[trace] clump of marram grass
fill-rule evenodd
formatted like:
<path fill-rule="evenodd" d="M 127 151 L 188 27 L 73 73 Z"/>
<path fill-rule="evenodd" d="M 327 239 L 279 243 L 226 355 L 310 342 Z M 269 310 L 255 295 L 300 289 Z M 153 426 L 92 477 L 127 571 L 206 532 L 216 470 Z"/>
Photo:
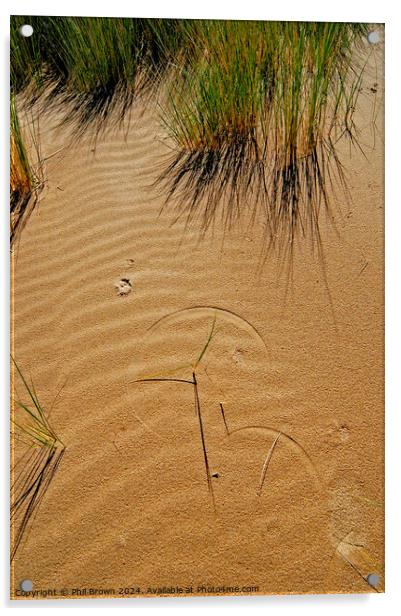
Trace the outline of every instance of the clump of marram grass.
<path fill-rule="evenodd" d="M 64 120 L 74 122 L 74 135 L 78 136 L 92 122 L 99 130 L 109 118 L 123 120 L 137 97 L 146 94 L 157 95 L 162 119 L 177 149 L 158 179 L 166 191 L 166 202 L 174 198 L 179 216 L 185 214 L 190 222 L 199 216 L 206 230 L 219 212 L 228 226 L 252 206 L 254 215 L 260 209 L 265 217 L 267 244 L 272 245 L 279 239 L 282 247 L 292 247 L 296 232 L 305 235 L 310 231 L 319 242 L 318 221 L 320 206 L 329 207 L 327 188 L 332 179 L 345 185 L 343 171 L 336 152 L 335 141 L 344 133 L 355 139 L 353 116 L 360 87 L 361 71 L 356 65 L 354 51 L 367 32 L 368 24 L 327 23 L 65 17 L 20 17 L 12 17 L 11 58 L 11 79 L 13 92 L 23 91 L 30 101 L 41 97 L 45 108 L 64 109 Z M 20 24 L 32 23 L 34 36 L 23 41 L 17 33 Z"/>
<path fill-rule="evenodd" d="M 10 106 L 10 243 L 12 245 L 23 222 L 29 202 L 38 185 L 37 178 L 28 155 L 26 144 L 21 129 L 16 106 L 15 97 L 11 95 Z"/>
<path fill-rule="evenodd" d="M 164 121 L 177 147 L 177 151 L 170 165 L 160 178 L 168 185 L 168 199 L 175 196 L 179 214 L 185 213 L 189 221 L 200 216 L 205 229 L 212 223 L 219 211 L 228 224 L 241 215 L 251 200 L 253 208 L 262 208 L 266 218 L 268 239 L 271 244 L 285 236 L 284 246 L 291 246 L 297 230 L 305 234 L 310 230 L 318 233 L 317 222 L 320 205 L 328 206 L 327 182 L 334 173 L 342 183 L 344 178 L 333 140 L 345 132 L 353 138 L 354 128 L 352 117 L 359 91 L 361 72 L 354 67 L 352 53 L 368 27 L 360 24 L 211 21 L 191 24 L 191 39 L 197 41 L 197 57 L 171 79 L 167 104 L 163 111 Z"/>
<path fill-rule="evenodd" d="M 10 102 L 10 190 L 11 204 L 25 198 L 31 194 L 33 187 L 33 175 L 30 163 L 28 157 L 24 141 L 22 137 L 14 96 Z"/>
<path fill-rule="evenodd" d="M 11 87 L 18 92 L 24 90 L 31 101 L 43 96 L 44 107 L 63 106 L 65 111 L 64 120 L 74 122 L 79 134 L 93 121 L 99 129 L 111 115 L 121 121 L 129 110 L 135 98 L 159 82 L 164 71 L 175 54 L 175 50 L 182 47 L 180 33 L 181 29 L 179 20 L 90 17 L 28 17 L 14 16 L 11 20 Z M 24 23 L 31 23 L 35 32 L 29 41 L 21 40 L 17 29 Z"/>
<path fill-rule="evenodd" d="M 11 492 L 10 496 L 11 504 L 10 510 L 11 514 L 12 539 L 11 544 L 11 561 L 15 556 L 16 552 L 19 547 L 33 515 L 36 511 L 44 497 L 57 470 L 65 451 L 65 446 L 56 434 L 50 423 L 47 415 L 38 398 L 33 384 L 29 385 L 13 358 L 13 363 L 21 379 L 29 398 L 29 403 L 14 399 L 12 411 L 13 437 L 26 448 L 25 452 L 11 468 Z"/>

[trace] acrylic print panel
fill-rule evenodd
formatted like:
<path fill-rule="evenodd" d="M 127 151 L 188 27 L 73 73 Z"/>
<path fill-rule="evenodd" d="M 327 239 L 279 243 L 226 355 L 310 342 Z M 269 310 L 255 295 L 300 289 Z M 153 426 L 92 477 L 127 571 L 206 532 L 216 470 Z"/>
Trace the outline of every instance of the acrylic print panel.
<path fill-rule="evenodd" d="M 383 514 L 383 167 L 384 27 L 376 24 L 227 21 L 20 16 L 11 18 L 11 187 L 12 321 L 11 594 L 14 599 L 303 593 L 371 593 L 384 591 Z"/>

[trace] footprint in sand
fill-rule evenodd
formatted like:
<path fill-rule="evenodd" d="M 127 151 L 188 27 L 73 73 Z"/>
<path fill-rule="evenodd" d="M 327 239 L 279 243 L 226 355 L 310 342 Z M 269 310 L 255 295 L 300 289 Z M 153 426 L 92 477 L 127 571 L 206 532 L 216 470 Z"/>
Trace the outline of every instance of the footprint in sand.
<path fill-rule="evenodd" d="M 119 281 L 114 284 L 115 289 L 116 288 L 118 296 L 124 296 L 129 294 L 132 290 L 132 284 L 129 278 L 121 278 Z"/>

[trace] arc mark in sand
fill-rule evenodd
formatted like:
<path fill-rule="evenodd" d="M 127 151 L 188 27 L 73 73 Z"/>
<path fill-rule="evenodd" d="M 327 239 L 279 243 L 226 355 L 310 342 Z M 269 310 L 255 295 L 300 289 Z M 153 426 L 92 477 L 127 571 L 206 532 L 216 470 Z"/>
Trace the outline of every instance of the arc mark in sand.
<path fill-rule="evenodd" d="M 245 318 L 233 311 L 226 308 L 222 308 L 218 306 L 210 305 L 197 305 L 177 310 L 165 315 L 160 318 L 150 326 L 147 330 L 148 332 L 154 329 L 161 323 L 181 313 L 190 312 L 188 311 L 210 310 L 215 312 L 219 312 L 229 316 L 233 317 L 237 320 L 243 325 L 245 324 L 247 328 L 251 330 L 258 338 L 262 344 L 267 353 L 268 351 L 267 346 L 262 336 L 256 327 L 249 321 Z"/>
<path fill-rule="evenodd" d="M 136 383 L 150 383 L 161 382 L 184 383 L 192 386 L 194 391 L 195 407 L 195 414 L 199 422 L 199 429 L 201 440 L 208 490 L 211 497 L 214 511 L 216 511 L 215 501 L 206 445 L 204 429 L 201 411 L 201 405 L 196 374 L 196 369 L 204 357 L 207 350 L 214 336 L 217 332 L 215 329 L 216 321 L 218 312 L 233 317 L 253 332 L 262 344 L 265 351 L 267 351 L 267 347 L 264 340 L 256 328 L 247 320 L 229 309 L 221 308 L 217 306 L 205 305 L 198 305 L 187 308 L 178 310 L 168 314 L 160 318 L 147 329 L 147 332 L 151 331 L 161 323 L 179 314 L 191 311 L 207 310 L 214 312 L 211 328 L 204 346 L 191 366 L 192 370 L 192 380 L 188 379 L 158 376 L 154 376 L 136 379 L 129 382 Z M 223 405 L 220 402 L 220 408 L 227 435 L 229 435 L 229 429 L 225 418 Z"/>
<path fill-rule="evenodd" d="M 267 351 L 266 345 L 261 335 L 251 323 L 231 310 L 207 305 L 198 305 L 178 310 L 163 316 L 147 329 L 147 333 L 162 323 L 176 315 L 190 311 L 208 310 L 213 311 L 213 319 L 210 330 L 204 345 L 193 362 L 181 367 L 191 368 L 193 378 L 178 378 L 171 376 L 154 375 L 129 381 L 133 383 L 154 383 L 161 382 L 182 383 L 192 386 L 194 395 L 195 409 L 195 415 L 198 420 L 205 472 L 208 489 L 215 513 L 216 507 L 211 474 L 206 443 L 196 371 L 197 367 L 202 361 L 211 342 L 218 330 L 215 329 L 217 313 L 221 312 L 237 319 L 255 334 L 262 343 L 265 350 Z M 295 439 L 284 432 L 265 425 L 250 425 L 230 430 L 226 419 L 223 403 L 219 402 L 219 407 L 226 434 L 229 438 L 236 433 L 247 430 L 257 429 L 273 433 L 275 438 L 268 452 L 263 464 L 258 487 L 256 491 L 257 495 L 261 495 L 267 472 L 273 454 L 280 439 L 285 439 L 299 450 L 310 466 L 320 489 L 321 483 L 312 460 L 303 447 Z"/>
<path fill-rule="evenodd" d="M 307 460 L 312 470 L 316 480 L 318 486 L 321 487 L 321 481 L 317 472 L 314 464 L 312 460 L 302 445 L 295 439 L 286 433 L 271 427 L 262 425 L 247 425 L 230 431 L 229 436 L 230 438 L 236 433 L 247 430 L 254 429 L 265 431 L 272 432 L 277 436 L 278 435 L 282 439 L 284 438 L 294 445 L 303 455 Z"/>

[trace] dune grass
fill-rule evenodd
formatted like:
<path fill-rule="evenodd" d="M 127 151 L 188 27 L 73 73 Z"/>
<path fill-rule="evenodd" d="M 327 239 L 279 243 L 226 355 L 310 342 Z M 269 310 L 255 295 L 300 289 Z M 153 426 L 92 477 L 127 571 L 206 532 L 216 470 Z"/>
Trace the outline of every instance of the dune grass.
<path fill-rule="evenodd" d="M 12 95 L 10 103 L 10 241 L 13 242 L 24 211 L 31 196 L 34 189 L 35 183 L 34 175 L 21 131 L 19 120 L 16 108 L 15 98 Z"/>
<path fill-rule="evenodd" d="M 71 121 L 82 131 L 93 121 L 99 129 L 110 116 L 121 120 L 127 114 L 135 98 L 158 83 L 180 44 L 180 21 L 176 20 L 88 17 L 43 17 L 15 16 L 11 19 L 11 88 L 17 92 L 24 91 L 31 102 L 42 95 L 45 107 L 65 106 L 65 121 Z M 27 22 L 33 26 L 34 34 L 30 39 L 22 40 L 18 33 L 19 26 Z"/>
<path fill-rule="evenodd" d="M 353 116 L 359 92 L 362 69 L 357 69 L 353 62 L 355 48 L 368 28 L 362 24 L 255 22 L 234 22 L 197 22 L 190 39 L 198 41 L 198 58 L 171 79 L 166 107 L 163 111 L 164 122 L 179 150 L 161 179 L 167 182 L 169 198 L 177 196 L 179 213 L 186 213 L 189 221 L 201 215 L 205 229 L 209 227 L 219 211 L 228 224 L 241 215 L 249 202 L 257 209 L 262 208 L 266 218 L 269 240 L 273 242 L 284 234 L 291 245 L 296 231 L 315 230 L 320 204 L 327 205 L 327 184 L 330 169 L 342 183 L 344 176 L 335 149 L 335 141 L 344 133 L 355 139 Z"/>
<path fill-rule="evenodd" d="M 35 206 L 39 192 L 43 184 L 43 173 L 37 122 L 32 116 L 27 119 L 28 126 L 23 129 L 21 126 L 19 113 L 17 109 L 16 97 L 12 94 L 10 98 L 10 244 L 12 248 L 29 215 Z"/>
<path fill-rule="evenodd" d="M 16 200 L 21 196 L 29 194 L 33 188 L 33 174 L 22 135 L 14 97 L 12 97 L 10 103 L 10 123 L 11 127 L 10 136 L 10 177 L 11 199 Z"/>
<path fill-rule="evenodd" d="M 200 217 L 206 230 L 219 213 L 229 225 L 251 207 L 253 215 L 262 210 L 266 223 L 266 234 L 270 245 L 284 236 L 283 245 L 291 246 L 296 234 L 318 233 L 318 217 L 321 204 L 328 208 L 327 188 L 332 179 L 344 184 L 344 174 L 335 149 L 336 139 L 345 134 L 355 140 L 353 117 L 359 92 L 362 69 L 355 63 L 355 50 L 368 31 L 368 24 L 284 22 L 63 17 L 12 17 L 11 58 L 11 79 L 13 92 L 24 92 L 30 101 L 42 96 L 44 107 L 64 109 L 64 120 L 74 122 L 74 135 L 79 135 L 92 122 L 99 131 L 109 117 L 123 121 L 136 98 L 146 94 L 158 99 L 161 118 L 173 142 L 175 150 L 159 179 L 168 203 L 173 198 L 179 215 L 186 215 L 189 222 Z M 24 40 L 17 34 L 19 25 L 30 22 L 35 30 L 31 39 Z"/>
<path fill-rule="evenodd" d="M 48 415 L 39 401 L 33 384 L 29 385 L 14 359 L 12 357 L 13 364 L 25 388 L 29 401 L 25 402 L 14 399 L 12 418 L 13 430 L 13 437 L 25 447 L 25 452 L 13 466 L 11 470 L 11 506 L 10 510 L 12 527 L 11 560 L 13 560 L 31 521 L 46 493 L 57 470 L 65 451 L 65 446 L 56 434 L 50 423 Z"/>

